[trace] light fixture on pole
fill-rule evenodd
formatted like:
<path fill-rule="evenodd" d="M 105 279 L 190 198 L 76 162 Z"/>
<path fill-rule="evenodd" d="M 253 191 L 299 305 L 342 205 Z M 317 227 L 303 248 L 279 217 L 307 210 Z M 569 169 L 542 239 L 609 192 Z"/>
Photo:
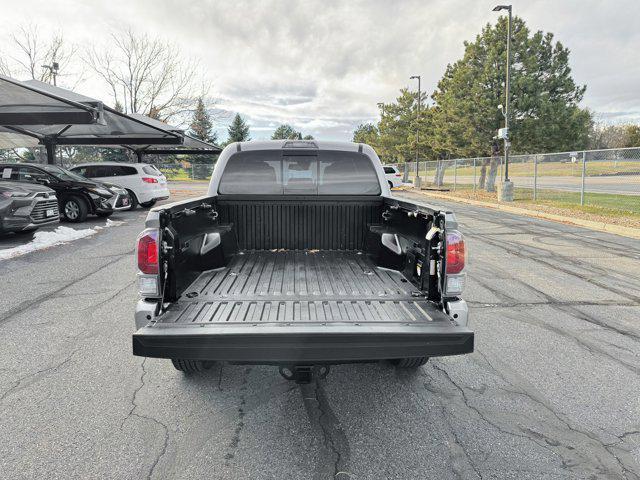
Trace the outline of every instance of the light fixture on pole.
<path fill-rule="evenodd" d="M 414 184 L 416 188 L 420 188 L 419 163 L 419 133 L 420 125 L 419 125 L 421 105 L 421 75 L 415 75 L 410 77 L 410 79 L 417 79 L 418 83 L 417 113 L 416 126 L 416 149 L 415 156 L 416 154 L 415 180 Z"/>
<path fill-rule="evenodd" d="M 512 5 L 497 5 L 492 10 L 498 12 L 504 10 L 508 11 L 506 66 L 505 97 L 505 105 L 504 110 L 502 110 L 505 121 L 505 127 L 499 133 L 499 137 L 504 140 L 504 151 L 505 175 L 503 185 L 500 196 L 506 201 L 513 201 L 513 186 L 509 179 L 508 166 L 509 168 L 509 151 L 510 147 L 509 132 L 510 106 L 510 84 L 511 62 L 511 41 L 512 19 Z"/>
<path fill-rule="evenodd" d="M 59 69 L 59 63 L 55 61 L 53 61 L 51 65 L 42 65 L 42 68 L 48 69 L 51 76 L 53 80 L 53 85 L 57 87 L 57 83 L 56 79 Z"/>

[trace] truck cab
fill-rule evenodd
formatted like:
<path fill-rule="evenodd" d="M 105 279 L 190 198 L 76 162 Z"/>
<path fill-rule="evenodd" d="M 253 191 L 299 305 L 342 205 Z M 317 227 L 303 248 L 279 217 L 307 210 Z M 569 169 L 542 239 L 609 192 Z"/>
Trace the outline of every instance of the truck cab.
<path fill-rule="evenodd" d="M 453 212 L 392 197 L 380 160 L 370 146 L 355 143 L 286 140 L 229 144 L 218 158 L 206 196 L 159 207 L 150 211 L 137 246 L 139 299 L 135 316 L 137 330 L 132 337 L 134 355 L 171 359 L 176 368 L 185 372 L 203 370 L 215 362 L 277 365 L 284 377 L 301 381 L 313 372 L 326 374 L 332 364 L 388 360 L 401 367 L 419 367 L 432 356 L 465 354 L 473 351 L 474 334 L 468 327 L 467 304 L 463 301 L 465 249 Z"/>

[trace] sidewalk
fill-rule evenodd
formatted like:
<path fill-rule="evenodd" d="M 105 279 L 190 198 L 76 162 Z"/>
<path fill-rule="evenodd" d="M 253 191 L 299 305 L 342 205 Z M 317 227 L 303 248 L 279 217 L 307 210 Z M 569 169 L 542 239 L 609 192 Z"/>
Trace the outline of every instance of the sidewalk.
<path fill-rule="evenodd" d="M 504 211 L 510 213 L 554 221 L 561 223 L 576 225 L 598 231 L 616 234 L 627 237 L 640 239 L 640 222 L 635 219 L 620 217 L 607 217 L 563 208 L 537 204 L 535 205 L 518 202 L 510 204 L 501 203 L 496 200 L 492 201 L 479 200 L 463 197 L 453 192 L 446 193 L 402 187 L 402 190 L 427 197 L 440 199 Z"/>

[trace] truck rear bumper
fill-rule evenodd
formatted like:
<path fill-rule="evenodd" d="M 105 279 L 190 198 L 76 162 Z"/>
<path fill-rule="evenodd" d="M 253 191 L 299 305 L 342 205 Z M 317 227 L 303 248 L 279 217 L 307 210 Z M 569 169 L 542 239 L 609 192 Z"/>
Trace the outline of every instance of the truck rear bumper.
<path fill-rule="evenodd" d="M 283 325 L 279 324 L 237 325 L 173 325 L 159 324 L 143 327 L 133 335 L 133 355 L 149 357 L 255 363 L 260 364 L 329 364 L 427 356 L 459 355 L 472 352 L 474 347 L 474 332 L 450 321 L 414 324 L 327 324 Z"/>

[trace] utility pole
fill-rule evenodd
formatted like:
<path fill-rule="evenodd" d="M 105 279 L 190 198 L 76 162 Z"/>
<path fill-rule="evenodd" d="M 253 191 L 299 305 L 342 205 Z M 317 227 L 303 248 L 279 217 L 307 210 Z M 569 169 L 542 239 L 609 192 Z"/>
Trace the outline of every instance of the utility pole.
<path fill-rule="evenodd" d="M 417 79 L 418 83 L 417 113 L 416 130 L 416 153 L 415 184 L 415 188 L 420 188 L 419 163 L 419 133 L 420 125 L 419 125 L 421 105 L 421 75 L 415 75 L 410 77 L 410 79 Z"/>
<path fill-rule="evenodd" d="M 504 181 L 499 192 L 499 199 L 505 201 L 513 201 L 513 185 L 509 178 L 508 168 L 509 164 L 510 134 L 509 129 L 510 107 L 510 85 L 511 63 L 511 41 L 512 19 L 512 5 L 499 5 L 493 8 L 494 11 L 508 10 L 508 15 L 506 61 L 505 101 L 505 108 L 503 112 L 505 120 L 505 125 L 504 132 L 501 136 L 504 141 L 504 152 L 505 172 Z"/>

